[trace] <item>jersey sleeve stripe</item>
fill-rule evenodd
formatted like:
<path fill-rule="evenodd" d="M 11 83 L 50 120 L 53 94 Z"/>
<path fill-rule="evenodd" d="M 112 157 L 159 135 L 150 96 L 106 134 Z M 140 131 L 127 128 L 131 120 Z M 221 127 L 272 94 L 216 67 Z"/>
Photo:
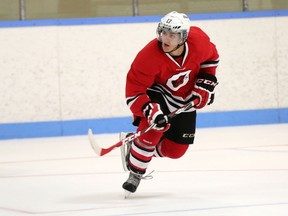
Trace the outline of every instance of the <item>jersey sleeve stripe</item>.
<path fill-rule="evenodd" d="M 212 60 L 201 63 L 200 68 L 216 67 L 218 66 L 219 60 L 219 59 L 215 60 Z"/>
<path fill-rule="evenodd" d="M 138 94 L 138 95 L 131 97 L 127 97 L 126 99 L 126 103 L 128 106 L 129 107 L 133 106 L 132 105 L 137 99 L 138 98 L 142 95 L 144 94 Z"/>

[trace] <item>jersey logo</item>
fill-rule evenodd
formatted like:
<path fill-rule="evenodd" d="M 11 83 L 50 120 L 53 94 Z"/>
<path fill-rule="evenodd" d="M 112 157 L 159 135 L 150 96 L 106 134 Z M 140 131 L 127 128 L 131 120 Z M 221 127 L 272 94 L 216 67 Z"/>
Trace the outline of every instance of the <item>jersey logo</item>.
<path fill-rule="evenodd" d="M 176 91 L 187 84 L 189 80 L 189 75 L 191 72 L 191 70 L 188 70 L 172 76 L 173 77 L 169 78 L 166 84 L 169 88 L 175 91 Z"/>
<path fill-rule="evenodd" d="M 186 75 L 183 75 L 178 78 L 178 79 L 171 82 L 174 88 L 177 88 L 179 85 L 183 84 L 185 76 Z"/>

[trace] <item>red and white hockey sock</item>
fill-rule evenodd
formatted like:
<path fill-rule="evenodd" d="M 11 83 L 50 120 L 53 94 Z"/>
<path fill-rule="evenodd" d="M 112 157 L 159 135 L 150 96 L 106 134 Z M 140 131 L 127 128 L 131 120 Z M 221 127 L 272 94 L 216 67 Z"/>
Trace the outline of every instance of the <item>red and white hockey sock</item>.
<path fill-rule="evenodd" d="M 135 139 L 131 147 L 131 150 L 129 160 L 129 165 L 130 170 L 136 173 L 143 174 L 145 174 L 147 168 L 154 154 L 155 146 L 150 146 L 146 145 L 138 139 Z"/>
<path fill-rule="evenodd" d="M 147 168 L 154 154 L 155 147 L 159 142 L 162 136 L 163 136 L 163 132 L 160 132 L 156 130 L 153 129 L 135 139 L 131 146 L 131 150 L 129 158 L 129 166 L 130 170 L 136 173 L 143 174 L 145 174 Z M 146 119 L 144 117 L 140 122 L 139 126 L 137 131 L 142 130 L 148 127 L 149 125 Z"/>

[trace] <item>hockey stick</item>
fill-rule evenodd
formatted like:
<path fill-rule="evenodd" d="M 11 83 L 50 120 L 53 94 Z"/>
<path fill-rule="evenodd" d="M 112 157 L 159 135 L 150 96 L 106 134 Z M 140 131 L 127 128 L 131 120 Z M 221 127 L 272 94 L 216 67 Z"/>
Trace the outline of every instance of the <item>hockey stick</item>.
<path fill-rule="evenodd" d="M 98 156 L 102 156 L 105 155 L 110 152 L 115 148 L 122 146 L 124 143 L 132 141 L 140 136 L 145 133 L 151 130 L 155 125 L 156 124 L 153 124 L 148 127 L 142 130 L 132 134 L 125 138 L 121 140 L 115 144 L 107 148 L 103 148 L 97 144 L 97 143 L 94 138 L 93 133 L 91 129 L 88 130 L 88 135 L 90 143 L 93 149 Z M 197 97 L 196 99 L 174 111 L 167 115 L 168 116 L 168 120 L 183 112 L 188 110 L 194 107 L 194 105 L 199 103 L 199 99 Z"/>

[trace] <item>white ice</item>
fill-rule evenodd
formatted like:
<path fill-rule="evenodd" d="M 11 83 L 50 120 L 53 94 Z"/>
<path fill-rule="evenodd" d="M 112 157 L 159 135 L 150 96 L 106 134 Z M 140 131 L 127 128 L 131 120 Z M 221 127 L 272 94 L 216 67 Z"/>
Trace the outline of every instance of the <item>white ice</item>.
<path fill-rule="evenodd" d="M 206 216 L 288 216 L 288 123 L 277 125 L 267 125 L 198 129 L 195 141 L 183 158 L 176 160 L 154 157 L 149 167 L 150 171 L 155 170 L 152 180 L 143 180 L 136 193 L 131 195 L 129 199 L 124 199 L 124 193 L 121 186 L 128 176 L 122 169 L 119 148 L 102 157 L 97 157 L 89 145 L 87 136 L 76 136 L 72 137 L 6 140 L 0 141 L 0 216 L 9 216 L 42 215 L 47 216 L 91 216 L 150 215 L 176 216 L 174 215 Z M 99 143 L 104 146 L 111 145 L 118 141 L 118 134 L 95 135 Z"/>

